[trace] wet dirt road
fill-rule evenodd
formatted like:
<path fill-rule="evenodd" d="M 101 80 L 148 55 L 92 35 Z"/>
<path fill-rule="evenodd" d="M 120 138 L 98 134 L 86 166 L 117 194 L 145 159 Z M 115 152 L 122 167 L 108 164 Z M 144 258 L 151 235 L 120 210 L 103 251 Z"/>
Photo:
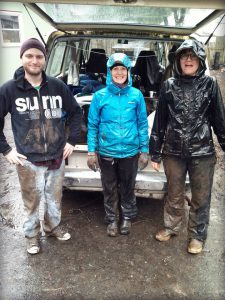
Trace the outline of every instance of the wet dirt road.
<path fill-rule="evenodd" d="M 218 158 L 214 183 L 208 238 L 203 252 L 196 256 L 188 254 L 186 250 L 187 245 L 185 223 L 181 234 L 166 243 L 160 243 L 154 239 L 154 234 L 163 224 L 163 201 L 158 200 L 138 199 L 139 216 L 132 226 L 132 233 L 128 236 L 120 236 L 112 238 L 106 236 L 106 227 L 104 223 L 103 199 L 101 193 L 89 193 L 70 191 L 65 191 L 63 195 L 63 223 L 71 233 L 72 239 L 66 242 L 61 242 L 51 238 L 41 237 L 42 250 L 40 254 L 31 257 L 26 251 L 22 229 L 23 217 L 23 208 L 15 166 L 10 165 L 0 156 L 0 267 L 0 300 L 23 300 L 94 299 L 136 299 L 160 299 L 221 300 L 225 298 L 225 158 L 217 146 L 217 154 Z M 7 119 L 5 133 L 12 142 L 9 120 Z M 225 74 L 222 74 L 220 80 L 225 80 Z"/>

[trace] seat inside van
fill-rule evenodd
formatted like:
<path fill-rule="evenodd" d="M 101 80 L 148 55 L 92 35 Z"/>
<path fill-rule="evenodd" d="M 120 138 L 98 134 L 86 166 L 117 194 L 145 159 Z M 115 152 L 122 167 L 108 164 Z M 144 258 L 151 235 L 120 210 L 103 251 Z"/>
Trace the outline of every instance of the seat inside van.
<path fill-rule="evenodd" d="M 155 51 L 149 50 L 144 50 L 139 53 L 139 54 L 135 65 L 133 69 L 133 73 L 140 76 L 141 80 L 140 84 L 143 88 L 143 92 L 145 96 L 148 96 L 150 91 L 157 93 L 155 94 L 159 94 L 161 83 L 162 85 L 162 81 L 164 70 L 164 68 L 159 64 Z"/>
<path fill-rule="evenodd" d="M 91 73 L 106 74 L 107 70 L 106 64 L 107 62 L 106 54 L 104 49 L 96 48 L 92 48 L 94 49 L 91 49 L 89 58 L 86 64 L 86 73 Z"/>

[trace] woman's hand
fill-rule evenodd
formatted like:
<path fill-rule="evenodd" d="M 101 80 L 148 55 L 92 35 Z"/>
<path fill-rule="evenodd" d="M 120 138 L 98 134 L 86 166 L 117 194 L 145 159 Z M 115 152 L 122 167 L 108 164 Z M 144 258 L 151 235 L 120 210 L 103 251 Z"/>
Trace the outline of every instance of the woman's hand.
<path fill-rule="evenodd" d="M 92 152 L 94 153 L 88 153 L 88 155 L 87 164 L 90 169 L 96 172 L 97 171 L 99 167 L 98 160 L 96 153 Z"/>
<path fill-rule="evenodd" d="M 151 164 L 154 170 L 159 171 L 160 167 L 160 163 L 152 162 L 151 163 Z"/>

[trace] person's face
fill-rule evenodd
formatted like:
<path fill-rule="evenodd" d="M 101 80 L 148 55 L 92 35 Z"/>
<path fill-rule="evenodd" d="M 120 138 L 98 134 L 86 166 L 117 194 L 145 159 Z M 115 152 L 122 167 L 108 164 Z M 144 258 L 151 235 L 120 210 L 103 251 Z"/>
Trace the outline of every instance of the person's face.
<path fill-rule="evenodd" d="M 23 54 L 21 59 L 23 67 L 26 73 L 32 76 L 37 76 L 41 74 L 44 68 L 45 64 L 45 57 L 41 50 L 35 48 L 31 48 L 31 49 L 26 50 Z"/>
<path fill-rule="evenodd" d="M 117 66 L 115 67 L 111 70 L 112 78 L 115 83 L 122 84 L 126 82 L 128 74 L 127 73 L 127 68 L 123 66 Z"/>
<path fill-rule="evenodd" d="M 183 52 L 180 57 L 180 65 L 182 72 L 183 75 L 194 76 L 195 76 L 198 70 L 200 62 L 199 59 L 193 51 L 189 50 L 188 50 L 184 52 Z"/>

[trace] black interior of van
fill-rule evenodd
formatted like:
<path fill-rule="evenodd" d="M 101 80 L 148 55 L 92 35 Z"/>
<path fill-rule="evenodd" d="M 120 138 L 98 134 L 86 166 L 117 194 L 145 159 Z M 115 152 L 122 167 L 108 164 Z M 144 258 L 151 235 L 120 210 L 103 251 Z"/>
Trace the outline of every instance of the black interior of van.
<path fill-rule="evenodd" d="M 145 100 L 148 115 L 155 110 L 161 86 L 164 80 L 173 75 L 173 61 L 175 52 L 179 45 L 175 43 L 171 43 L 166 46 L 161 42 L 160 48 L 158 43 L 149 41 L 148 43 L 150 49 L 146 49 L 147 42 L 144 41 L 145 45 L 136 49 L 135 45 L 142 41 L 130 41 L 126 40 L 126 43 L 119 43 L 113 46 L 118 41 L 114 40 L 107 40 L 104 45 L 104 41 L 100 39 L 87 40 L 83 39 L 79 40 L 70 40 L 67 44 L 64 55 L 59 53 L 64 59 L 67 65 L 62 69 L 59 77 L 67 84 L 81 106 L 82 110 L 82 126 L 80 144 L 87 143 L 87 134 L 88 112 L 90 103 L 86 104 L 80 103 L 80 98 L 90 96 L 90 100 L 94 92 L 106 86 L 107 63 L 108 57 L 115 52 L 122 52 L 127 54 L 130 58 L 132 62 L 131 74 L 132 78 L 132 85 L 140 90 L 143 94 Z M 76 84 L 73 83 L 76 81 L 69 82 L 69 73 L 71 78 L 71 74 L 77 77 Z M 59 61 L 55 59 L 56 65 Z M 53 71 L 59 67 L 53 68 Z M 63 40 L 61 43 L 65 43 Z"/>

